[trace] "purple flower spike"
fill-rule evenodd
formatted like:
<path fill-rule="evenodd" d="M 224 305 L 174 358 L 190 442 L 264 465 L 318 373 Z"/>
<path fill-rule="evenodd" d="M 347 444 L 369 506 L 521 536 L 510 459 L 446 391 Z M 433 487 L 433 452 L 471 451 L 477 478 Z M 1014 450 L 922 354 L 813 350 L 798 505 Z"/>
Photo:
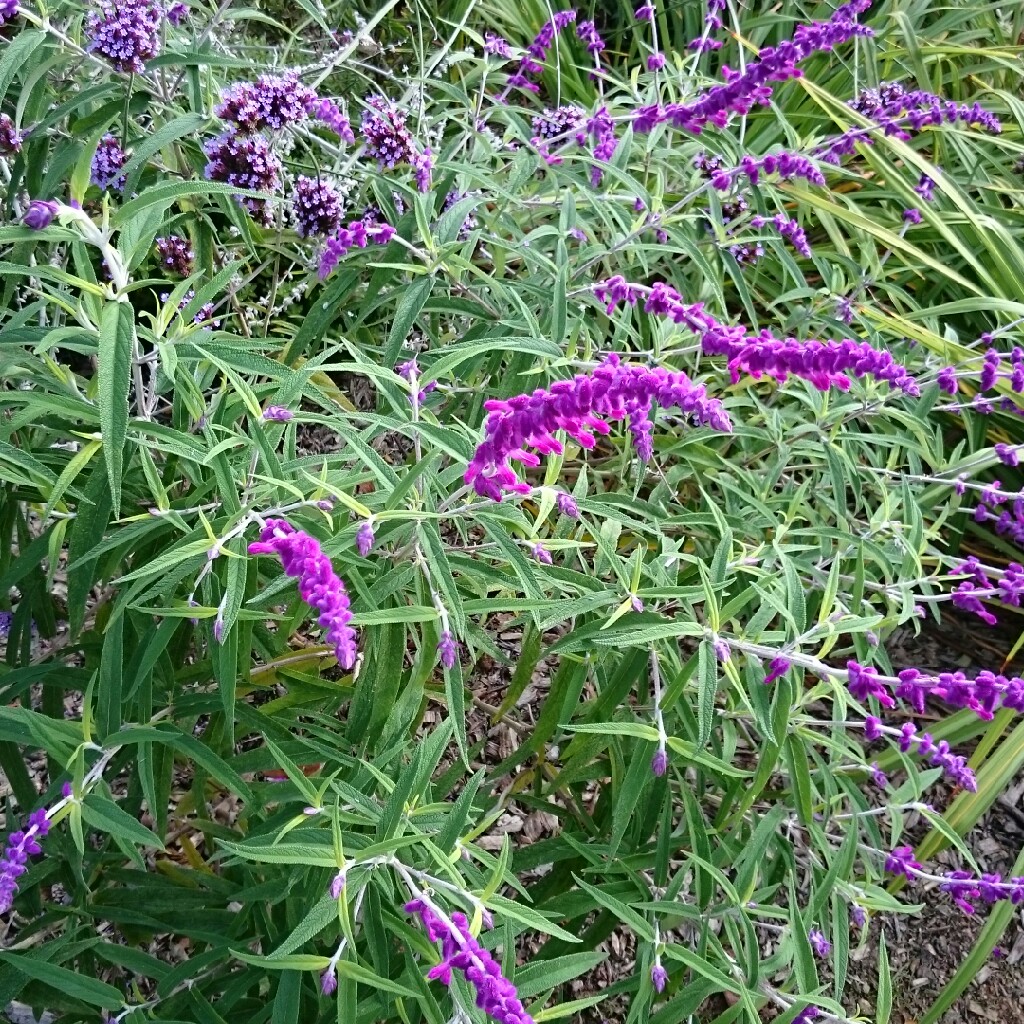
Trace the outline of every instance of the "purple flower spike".
<path fill-rule="evenodd" d="M 651 762 L 651 768 L 652 774 L 656 777 L 662 777 L 666 774 L 668 766 L 668 757 L 665 749 L 659 748 L 654 755 Z"/>
<path fill-rule="evenodd" d="M 650 409 L 655 400 L 660 407 L 678 407 L 696 423 L 729 432 L 732 426 L 720 402 L 707 397 L 703 386 L 695 385 L 684 373 L 624 365 L 613 352 L 590 374 L 556 382 L 548 389 L 542 389 L 507 400 L 493 399 L 484 404 L 489 414 L 484 427 L 485 438 L 477 448 L 465 474 L 465 482 L 472 485 L 480 495 L 500 501 L 504 492 L 529 493 L 530 486 L 520 481 L 510 463 L 513 459 L 531 467 L 539 465 L 540 457 L 527 449 L 532 448 L 541 454 L 562 453 L 563 447 L 554 434 L 563 429 L 583 448 L 592 448 L 596 442 L 595 434 L 609 434 L 610 428 L 602 418 L 627 419 L 635 447 L 642 460 L 650 459 L 653 449 Z"/>
<path fill-rule="evenodd" d="M 62 205 L 55 201 L 37 200 L 32 200 L 23 217 L 23 224 L 27 227 L 34 230 L 42 230 L 49 226 L 57 215 Z"/>
<path fill-rule="evenodd" d="M 18 889 L 18 878 L 27 870 L 26 865 L 29 857 L 42 852 L 38 840 L 46 836 L 51 825 L 45 808 L 39 808 L 31 813 L 28 820 L 28 827 L 24 830 L 14 831 L 8 836 L 6 849 L 3 857 L 0 861 L 0 914 L 6 913 L 12 906 L 14 897 Z"/>
<path fill-rule="evenodd" d="M 307 112 L 310 117 L 323 123 L 337 134 L 342 142 L 352 146 L 355 142 L 355 136 L 349 118 L 342 112 L 333 100 L 320 98 L 316 99 L 307 106 Z"/>
<path fill-rule="evenodd" d="M 421 154 L 414 154 L 410 161 L 413 167 L 416 186 L 418 191 L 422 193 L 429 192 L 432 184 L 432 171 L 435 165 L 434 155 L 430 147 L 426 147 Z"/>
<path fill-rule="evenodd" d="M 919 225 L 922 221 L 922 215 L 919 209 L 913 208 L 908 208 L 903 211 L 903 220 L 909 224 L 914 225 Z"/>
<path fill-rule="evenodd" d="M 339 900 L 343 892 L 346 882 L 346 874 L 344 870 L 339 870 L 332 880 L 329 889 L 330 896 L 334 900 Z"/>
<path fill-rule="evenodd" d="M 175 0 L 167 9 L 167 19 L 172 25 L 176 27 L 182 23 L 190 14 L 190 9 L 189 5 L 181 0 Z"/>
<path fill-rule="evenodd" d="M 97 53 L 109 62 L 115 70 L 124 73 L 144 73 L 145 62 L 157 56 L 160 50 L 160 36 L 163 13 L 162 5 L 156 0 L 99 0 L 86 17 L 86 33 L 89 39 L 87 50 Z"/>
<path fill-rule="evenodd" d="M 508 42 L 502 37 L 490 32 L 485 32 L 484 53 L 489 56 L 493 56 L 505 59 L 510 59 L 512 55 Z"/>
<path fill-rule="evenodd" d="M 261 532 L 259 541 L 250 544 L 248 550 L 250 555 L 273 554 L 280 558 L 286 575 L 298 579 L 298 591 L 303 600 L 320 613 L 318 622 L 326 631 L 325 639 L 334 645 L 339 664 L 343 669 L 350 669 L 355 665 L 357 652 L 357 636 L 349 624 L 352 618 L 349 599 L 343 581 L 335 574 L 329 558 L 323 554 L 319 542 L 314 538 L 281 519 L 269 519 Z"/>
<path fill-rule="evenodd" d="M 330 966 L 323 971 L 321 978 L 321 992 L 326 997 L 330 997 L 337 990 L 337 978 L 334 966 Z"/>
<path fill-rule="evenodd" d="M 477 992 L 476 1005 L 499 1024 L 534 1024 L 533 1018 L 526 1012 L 513 983 L 502 975 L 500 966 L 488 950 L 484 949 L 470 932 L 467 918 L 460 912 L 451 913 L 450 923 L 441 919 L 433 905 L 422 898 L 413 900 L 405 905 L 405 912 L 418 915 L 430 941 L 442 942 L 442 961 L 428 972 L 428 980 L 439 980 L 446 986 L 451 984 L 453 970 L 461 971 Z"/>
<path fill-rule="evenodd" d="M 902 846 L 894 849 L 887 856 L 885 863 L 886 872 L 903 875 L 909 881 L 913 882 L 922 865 L 913 858 L 913 848 L 909 846 Z"/>
<path fill-rule="evenodd" d="M 320 256 L 318 275 L 321 280 L 325 279 L 351 248 L 365 248 L 369 243 L 386 244 L 395 234 L 395 229 L 387 223 L 381 223 L 369 226 L 363 221 L 353 221 L 345 228 L 339 229 L 335 235 L 328 239 Z"/>
<path fill-rule="evenodd" d="M 664 68 L 666 64 L 666 58 L 663 52 L 657 52 L 648 56 L 646 63 L 647 70 L 652 72 L 660 70 Z"/>
<path fill-rule="evenodd" d="M 509 78 L 506 88 L 502 94 L 502 100 L 511 88 L 520 88 L 534 93 L 539 92 L 539 86 L 530 79 L 545 70 L 543 63 L 546 59 L 548 51 L 554 42 L 556 35 L 577 20 L 577 12 L 573 9 L 556 12 L 550 20 L 544 25 L 527 50 L 517 69 Z"/>
<path fill-rule="evenodd" d="M 458 659 L 459 653 L 458 643 L 449 630 L 444 630 L 437 645 L 437 652 L 441 663 L 443 667 L 450 670 L 454 667 Z"/>

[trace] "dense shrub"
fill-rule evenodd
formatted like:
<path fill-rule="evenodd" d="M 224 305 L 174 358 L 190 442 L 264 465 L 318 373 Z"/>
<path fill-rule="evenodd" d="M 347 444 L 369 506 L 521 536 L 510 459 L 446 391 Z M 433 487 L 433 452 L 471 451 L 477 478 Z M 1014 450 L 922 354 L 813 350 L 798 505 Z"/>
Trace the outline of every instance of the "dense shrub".
<path fill-rule="evenodd" d="M 0 675 L 0 762 L 7 780 L 7 852 L 0 866 L 0 1005 L 14 997 L 69 1020 L 314 1021 L 746 1020 L 842 1020 L 849 954 L 874 916 L 915 910 L 898 883 L 939 887 L 968 914 L 1024 901 L 1024 880 L 986 873 L 942 813 L 956 791 L 987 807 L 1024 758 L 1006 720 L 1024 709 L 1024 682 L 1014 676 L 894 670 L 884 638 L 951 603 L 989 623 L 1021 603 L 1024 505 L 1016 476 L 1024 352 L 1015 346 L 1024 266 L 1014 165 L 1021 148 L 1009 58 L 986 44 L 1015 30 L 992 11 L 911 20 L 894 4 L 735 14 L 721 4 L 586 13 L 525 7 L 380 8 L 367 23 L 312 3 L 261 11 L 101 0 L 86 9 L 4 6 L 0 85 L 4 193 L 0 509 L 6 662 Z M 906 835 L 924 822 L 961 849 L 963 871 L 934 869 Z M 604 992 L 576 982 L 601 963 L 613 932 L 631 955 Z M 882 952 L 877 1020 L 888 1020 L 892 987 Z"/>

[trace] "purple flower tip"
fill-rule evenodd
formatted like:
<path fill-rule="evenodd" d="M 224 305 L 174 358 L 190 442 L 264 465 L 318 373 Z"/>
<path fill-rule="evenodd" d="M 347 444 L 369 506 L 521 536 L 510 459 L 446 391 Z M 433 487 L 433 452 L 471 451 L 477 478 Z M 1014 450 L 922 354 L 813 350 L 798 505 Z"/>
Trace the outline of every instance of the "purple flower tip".
<path fill-rule="evenodd" d="M 55 201 L 39 200 L 32 200 L 23 217 L 23 222 L 26 227 L 35 230 L 42 230 L 49 226 L 57 215 L 61 208 L 61 204 Z"/>
<path fill-rule="evenodd" d="M 266 408 L 263 412 L 263 419 L 268 421 L 285 422 L 291 420 L 294 415 L 292 411 L 284 407 L 272 405 Z"/>
<path fill-rule="evenodd" d="M 346 874 L 343 870 L 339 870 L 332 880 L 329 890 L 330 895 L 333 900 L 339 900 L 346 884 Z"/>
<path fill-rule="evenodd" d="M 337 978 L 333 967 L 329 967 L 321 974 L 321 991 L 323 995 L 329 997 L 337 990 Z"/>
<path fill-rule="evenodd" d="M 823 958 L 828 956 L 831 950 L 831 944 L 820 930 L 816 929 L 811 929 L 808 934 L 808 940 L 814 951 L 817 956 Z"/>
<path fill-rule="evenodd" d="M 357 549 L 361 557 L 366 557 L 372 549 L 374 543 L 375 535 L 372 520 L 371 518 L 360 523 L 356 533 L 356 543 Z"/>
<path fill-rule="evenodd" d="M 656 992 L 660 995 L 664 990 L 668 980 L 668 971 L 659 963 L 655 963 L 651 970 L 651 980 Z"/>
<path fill-rule="evenodd" d="M 449 630 L 444 630 L 437 645 L 437 650 L 442 666 L 447 669 L 452 669 L 458 660 L 459 650 L 458 643 Z"/>
<path fill-rule="evenodd" d="M 250 555 L 273 554 L 280 558 L 287 576 L 298 579 L 298 591 L 303 600 L 320 613 L 318 622 L 326 631 L 326 640 L 334 645 L 339 664 L 345 669 L 351 669 L 355 665 L 357 653 L 357 635 L 349 624 L 352 618 L 349 599 L 343 582 L 334 572 L 329 558 L 323 553 L 317 540 L 280 519 L 269 519 L 261 532 L 259 541 L 250 544 L 248 550 Z"/>
<path fill-rule="evenodd" d="M 668 765 L 668 757 L 665 749 L 659 748 L 654 755 L 651 762 L 651 770 L 654 776 L 658 777 L 662 777 L 666 774 Z"/>

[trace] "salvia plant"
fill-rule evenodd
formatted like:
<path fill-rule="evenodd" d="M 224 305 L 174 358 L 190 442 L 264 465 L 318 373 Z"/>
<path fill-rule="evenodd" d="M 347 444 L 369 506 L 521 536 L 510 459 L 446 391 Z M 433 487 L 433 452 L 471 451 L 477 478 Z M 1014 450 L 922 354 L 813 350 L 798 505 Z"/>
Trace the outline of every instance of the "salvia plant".
<path fill-rule="evenodd" d="M 962 838 L 1024 763 L 1024 681 L 1006 666 L 936 672 L 894 658 L 886 639 L 948 614 L 1011 623 L 1024 595 L 1024 361 L 1016 41 L 1020 14 L 969 5 L 653 3 L 619 11 L 453 2 L 253 8 L 147 0 L 43 3 L 0 1 L 0 287 L 0 607 L 0 763 L 6 834 L 0 868 L 0 1009 L 14 999 L 63 1021 L 342 1022 L 851 1021 L 850 954 L 885 917 L 916 912 L 928 890 L 1002 926 L 1024 898 L 1024 866 L 998 874 Z M 894 995 L 883 943 L 875 1020 L 889 1021 Z M 951 844 L 959 867 L 934 861 Z"/>

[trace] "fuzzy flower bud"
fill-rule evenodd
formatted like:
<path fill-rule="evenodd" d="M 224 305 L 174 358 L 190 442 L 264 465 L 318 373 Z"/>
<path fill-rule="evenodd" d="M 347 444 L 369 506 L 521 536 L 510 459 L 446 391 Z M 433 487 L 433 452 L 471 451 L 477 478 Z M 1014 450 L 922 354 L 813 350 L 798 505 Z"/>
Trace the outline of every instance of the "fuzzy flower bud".
<path fill-rule="evenodd" d="M 437 647 L 438 656 L 442 665 L 446 669 L 452 669 L 457 662 L 459 653 L 458 643 L 449 630 L 444 630 L 441 634 Z"/>
<path fill-rule="evenodd" d="M 668 972 L 660 962 L 656 962 L 651 969 L 651 981 L 656 993 L 661 994 L 664 990 L 668 980 Z"/>
<path fill-rule="evenodd" d="M 371 552 L 374 542 L 375 536 L 372 517 L 361 522 L 356 532 L 356 546 L 360 556 L 365 558 Z"/>
<path fill-rule="evenodd" d="M 35 230 L 42 230 L 50 225 L 61 209 L 61 204 L 55 201 L 37 200 L 32 200 L 23 217 L 23 222 L 26 227 Z"/>
<path fill-rule="evenodd" d="M 262 415 L 263 419 L 268 421 L 285 422 L 291 420 L 294 414 L 291 410 L 280 406 L 270 405 L 264 410 Z"/>

